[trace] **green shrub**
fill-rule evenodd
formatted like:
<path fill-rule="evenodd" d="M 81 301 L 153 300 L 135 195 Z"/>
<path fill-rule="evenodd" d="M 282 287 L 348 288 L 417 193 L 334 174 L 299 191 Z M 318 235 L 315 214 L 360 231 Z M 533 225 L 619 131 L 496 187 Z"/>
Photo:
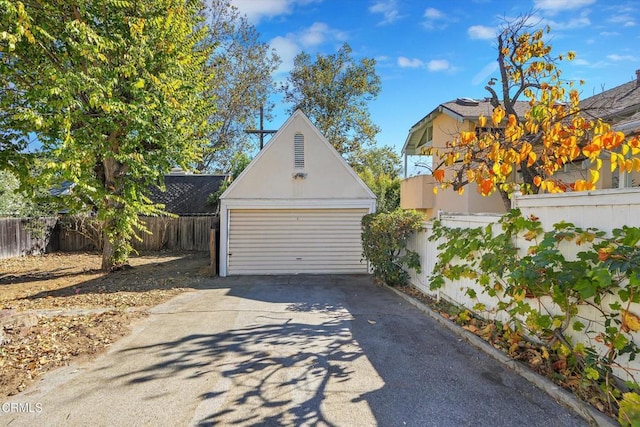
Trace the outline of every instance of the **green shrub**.
<path fill-rule="evenodd" d="M 362 221 L 362 231 L 363 257 L 370 262 L 375 276 L 391 286 L 405 285 L 410 277 L 406 269 L 413 269 L 420 273 L 420 262 L 418 253 L 406 248 L 407 240 L 414 232 L 421 230 L 423 218 L 418 212 L 397 209 L 391 212 L 366 215 Z"/>

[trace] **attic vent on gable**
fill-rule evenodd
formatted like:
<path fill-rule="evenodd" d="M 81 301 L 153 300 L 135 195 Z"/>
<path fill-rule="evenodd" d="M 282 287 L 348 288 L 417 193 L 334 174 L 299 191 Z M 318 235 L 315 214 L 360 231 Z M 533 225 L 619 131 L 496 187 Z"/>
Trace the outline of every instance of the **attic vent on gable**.
<path fill-rule="evenodd" d="M 300 169 L 304 168 L 304 135 L 300 133 L 296 133 L 294 137 L 294 168 Z"/>

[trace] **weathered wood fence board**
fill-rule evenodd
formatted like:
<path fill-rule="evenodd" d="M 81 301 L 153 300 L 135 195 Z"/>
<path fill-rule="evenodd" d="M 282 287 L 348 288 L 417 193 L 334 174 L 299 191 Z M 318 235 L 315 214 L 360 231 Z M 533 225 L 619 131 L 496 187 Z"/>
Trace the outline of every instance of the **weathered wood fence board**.
<path fill-rule="evenodd" d="M 151 234 L 143 233 L 140 234 L 142 241 L 134 241 L 134 247 L 138 250 L 156 250 L 163 249 L 193 251 L 200 251 L 205 252 L 209 251 L 209 236 L 211 228 L 219 228 L 219 221 L 217 217 L 209 216 L 194 216 L 190 217 L 167 218 L 165 217 L 148 217 L 142 218 Z"/>
<path fill-rule="evenodd" d="M 32 219 L 22 218 L 5 218 L 0 220 L 0 259 L 26 255 L 38 254 L 57 251 L 68 252 L 94 250 L 99 249 L 101 243 L 97 233 L 89 231 L 79 223 L 72 221 L 68 218 L 59 219 L 55 218 Z M 196 251 L 209 252 L 210 229 L 219 229 L 219 218 L 212 216 L 194 216 L 173 218 L 161 217 L 141 217 L 150 233 L 140 233 L 141 241 L 134 241 L 133 245 L 136 250 L 147 251 L 165 249 L 181 251 Z"/>
<path fill-rule="evenodd" d="M 28 255 L 42 254 L 47 251 L 53 251 L 57 250 L 57 237 L 54 230 L 57 222 L 57 218 L 0 218 L 0 258 L 7 258 Z"/>

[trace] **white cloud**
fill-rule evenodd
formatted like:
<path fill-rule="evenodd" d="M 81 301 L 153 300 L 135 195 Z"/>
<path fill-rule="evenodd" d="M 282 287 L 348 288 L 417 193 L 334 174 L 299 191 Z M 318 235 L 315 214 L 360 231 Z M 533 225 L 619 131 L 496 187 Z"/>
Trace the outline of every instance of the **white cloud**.
<path fill-rule="evenodd" d="M 338 41 L 341 42 L 346 40 L 346 34 L 342 31 L 331 28 L 326 23 L 316 22 L 309 27 L 296 33 L 289 33 L 285 36 L 278 36 L 272 39 L 269 44 L 276 52 L 282 61 L 275 74 L 289 72 L 293 67 L 294 57 L 304 49 L 310 49 L 328 42 Z"/>
<path fill-rule="evenodd" d="M 316 46 L 322 44 L 326 40 L 330 33 L 330 29 L 328 25 L 324 23 L 317 22 L 312 24 L 312 26 L 305 30 L 301 33 L 299 38 L 300 42 L 303 46 L 308 47 Z"/>
<path fill-rule="evenodd" d="M 442 30 L 446 28 L 449 24 L 453 22 L 457 22 L 459 20 L 454 16 L 448 15 L 444 13 L 440 10 L 432 7 L 430 7 L 425 10 L 424 15 L 424 20 L 422 24 L 427 30 Z"/>
<path fill-rule="evenodd" d="M 599 34 L 604 37 L 613 36 L 618 36 L 622 34 L 618 32 L 604 31 L 603 31 L 599 33 Z"/>
<path fill-rule="evenodd" d="M 607 19 L 607 23 L 608 22 L 615 24 L 618 24 L 627 27 L 634 26 L 637 24 L 632 16 L 623 14 L 618 14 L 620 15 L 614 15 Z"/>
<path fill-rule="evenodd" d="M 467 33 L 471 39 L 482 39 L 480 40 L 492 39 L 496 37 L 496 29 L 494 28 L 481 25 L 475 25 L 468 28 Z"/>
<path fill-rule="evenodd" d="M 287 15 L 293 13 L 293 10 L 296 5 L 304 5 L 321 1 L 323 0 L 231 0 L 231 4 L 236 7 L 241 13 L 246 15 L 248 20 L 252 23 L 255 24 L 259 23 L 262 18 L 272 18 L 281 15 Z"/>
<path fill-rule="evenodd" d="M 412 59 L 402 56 L 397 58 L 397 65 L 403 68 L 419 68 L 424 66 L 424 62 L 419 59 L 415 58 Z"/>
<path fill-rule="evenodd" d="M 597 0 L 534 0 L 534 9 L 540 9 L 550 14 L 554 14 L 561 11 L 578 9 L 593 4 Z"/>
<path fill-rule="evenodd" d="M 617 62 L 622 61 L 635 61 L 639 60 L 635 57 L 631 55 L 627 55 L 609 54 L 611 55 L 607 55 L 607 59 Z"/>
<path fill-rule="evenodd" d="M 427 69 L 432 72 L 443 71 L 451 69 L 451 67 L 450 63 L 446 60 L 442 59 L 437 59 L 439 60 L 432 60 L 427 63 Z"/>
<path fill-rule="evenodd" d="M 399 10 L 397 4 L 397 0 L 377 0 L 373 5 L 369 7 L 369 12 L 376 14 L 383 14 L 383 20 L 378 24 L 383 25 L 392 23 L 400 18 Z"/>
<path fill-rule="evenodd" d="M 276 72 L 276 74 L 289 72 L 293 67 L 295 57 L 300 51 L 300 47 L 291 38 L 278 36 L 273 39 L 269 42 L 270 47 L 276 51 L 281 60 L 281 62 Z"/>
<path fill-rule="evenodd" d="M 498 61 L 492 61 L 484 66 L 472 79 L 472 85 L 486 84 L 488 82 L 489 78 L 498 68 Z"/>
<path fill-rule="evenodd" d="M 444 18 L 444 14 L 440 11 L 434 8 L 427 8 L 424 13 L 424 17 L 430 19 L 435 20 Z"/>
<path fill-rule="evenodd" d="M 574 65 L 587 66 L 591 64 L 587 61 L 587 60 L 579 58 L 577 58 L 572 61 Z"/>
<path fill-rule="evenodd" d="M 581 29 L 587 27 L 591 25 L 591 21 L 586 14 L 581 15 L 583 16 L 574 17 L 565 22 L 561 22 L 550 20 L 544 22 L 554 30 L 560 30 L 577 29 L 575 28 Z"/>

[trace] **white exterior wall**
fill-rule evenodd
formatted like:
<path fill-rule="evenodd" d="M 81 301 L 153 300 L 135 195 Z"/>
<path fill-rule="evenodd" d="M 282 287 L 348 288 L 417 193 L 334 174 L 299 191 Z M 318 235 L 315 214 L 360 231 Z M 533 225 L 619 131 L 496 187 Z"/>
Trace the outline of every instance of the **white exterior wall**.
<path fill-rule="evenodd" d="M 582 228 L 595 227 L 610 234 L 612 230 L 623 226 L 640 227 L 640 188 L 614 190 L 599 190 L 590 192 L 520 196 L 516 197 L 514 205 L 522 210 L 524 216 L 534 215 L 539 218 L 545 230 L 551 230 L 554 224 L 564 220 Z M 486 304 L 487 310 L 478 314 L 487 318 L 507 319 L 504 314 L 496 316 L 494 309 L 498 300 L 482 293 L 482 288 L 472 280 L 449 281 L 440 289 L 433 291 L 429 289 L 430 277 L 437 259 L 437 242 L 427 241 L 433 227 L 431 222 L 425 222 L 425 231 L 416 234 L 410 239 L 408 247 L 420 254 L 422 273 L 410 272 L 410 282 L 427 294 L 437 298 L 443 298 L 471 310 L 479 302 Z M 501 216 L 493 215 L 472 215 L 440 214 L 440 218 L 444 224 L 452 228 L 469 227 L 473 228 L 486 226 L 499 220 Z M 585 330 L 598 330 L 601 317 L 596 309 L 589 307 L 581 307 L 578 314 L 579 320 L 588 326 Z M 584 334 L 572 331 L 570 327 L 567 332 L 576 341 L 581 341 L 591 345 L 597 344 Z M 571 258 L 579 250 L 573 245 L 567 245 L 564 256 Z M 631 362 L 620 360 L 617 362 L 635 369 L 640 369 L 640 360 Z M 474 288 L 479 298 L 471 299 L 465 293 L 466 288 Z M 632 304 L 629 311 L 640 315 L 640 304 Z M 524 252 L 532 244 L 523 240 L 519 245 Z M 602 302 L 601 307 L 606 307 L 615 300 L 611 298 Z M 634 333 L 633 337 L 636 343 L 640 343 L 640 333 Z M 626 373 L 617 370 L 619 376 L 626 379 Z M 549 301 L 544 301 L 547 308 L 553 307 Z"/>
<path fill-rule="evenodd" d="M 554 224 L 564 220 L 582 228 L 595 227 L 609 233 L 615 228 L 620 228 L 624 225 L 635 227 L 640 227 L 640 187 L 633 188 L 596 190 L 596 191 L 553 194 L 546 194 L 530 196 L 516 196 L 514 206 L 520 209 L 525 217 L 533 214 L 539 218 L 547 230 Z"/>

